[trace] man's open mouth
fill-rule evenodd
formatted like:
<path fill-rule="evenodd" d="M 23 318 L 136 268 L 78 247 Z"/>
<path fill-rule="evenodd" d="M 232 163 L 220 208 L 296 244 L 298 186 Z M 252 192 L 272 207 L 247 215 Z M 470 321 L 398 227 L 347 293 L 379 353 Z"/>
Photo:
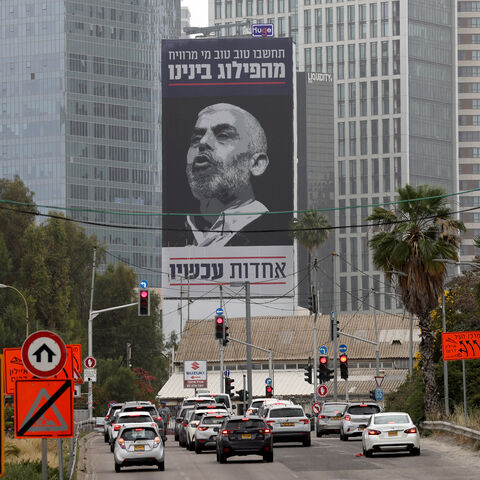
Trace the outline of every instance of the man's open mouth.
<path fill-rule="evenodd" d="M 213 164 L 211 160 L 211 158 L 207 155 L 199 155 L 195 157 L 192 165 L 192 169 L 195 170 L 201 170 L 206 169 L 214 165 Z"/>

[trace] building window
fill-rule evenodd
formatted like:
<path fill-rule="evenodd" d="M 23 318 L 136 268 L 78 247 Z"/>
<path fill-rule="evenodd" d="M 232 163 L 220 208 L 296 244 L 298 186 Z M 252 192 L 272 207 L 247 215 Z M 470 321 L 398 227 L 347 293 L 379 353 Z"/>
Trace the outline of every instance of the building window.
<path fill-rule="evenodd" d="M 394 129 L 394 153 L 398 153 L 401 152 L 401 118 L 395 118 L 393 119 Z"/>
<path fill-rule="evenodd" d="M 278 0 L 277 9 L 278 13 L 285 13 L 285 1 L 283 0 Z"/>
<path fill-rule="evenodd" d="M 259 15 L 263 15 L 264 13 L 264 0 L 257 0 L 256 5 L 256 14 Z"/>
<path fill-rule="evenodd" d="M 333 74 L 333 46 L 328 46 L 327 48 L 326 46 L 327 64 L 327 73 L 332 74 Z"/>
<path fill-rule="evenodd" d="M 377 154 L 378 152 L 378 120 L 372 120 L 371 123 L 371 153 L 373 154 Z"/>
<path fill-rule="evenodd" d="M 333 9 L 334 8 L 330 7 L 325 9 L 326 21 L 326 42 L 332 42 L 333 40 Z"/>
<path fill-rule="evenodd" d="M 378 193 L 379 191 L 379 163 L 378 158 L 373 158 L 372 160 L 371 158 L 372 172 L 372 187 L 373 193 Z M 378 204 L 378 199 L 377 202 L 373 202 Z"/>
<path fill-rule="evenodd" d="M 340 233 L 345 233 L 346 231 L 345 224 L 346 226 L 346 210 L 345 208 L 346 204 L 345 200 L 341 199 L 340 201 L 339 199 L 339 219 Z"/>
<path fill-rule="evenodd" d="M 390 158 L 383 158 L 383 191 L 385 192 L 389 192 L 391 191 L 390 172 Z"/>
<path fill-rule="evenodd" d="M 346 156 L 345 155 L 345 123 L 343 122 L 339 122 L 338 125 L 338 155 L 342 157 Z"/>
<path fill-rule="evenodd" d="M 343 160 L 338 162 L 338 168 L 339 188 L 339 195 L 345 195 L 346 193 L 346 180 L 345 161 Z"/>
<path fill-rule="evenodd" d="M 273 14 L 274 12 L 274 0 L 267 0 L 267 13 L 269 14 Z"/>
<path fill-rule="evenodd" d="M 316 68 L 316 72 L 322 72 L 323 70 L 323 62 L 322 47 L 315 47 L 315 56 Z"/>
<path fill-rule="evenodd" d="M 359 299 L 358 290 L 358 277 L 354 275 L 351 279 L 351 308 L 354 312 L 358 310 L 358 297 Z M 358 254 L 356 250 L 356 246 L 357 238 L 351 240 L 351 246 L 352 264 L 354 262 L 358 263 Z"/>
<path fill-rule="evenodd" d="M 312 69 L 311 48 L 306 48 L 304 49 L 305 63 L 305 71 L 307 72 L 311 72 L 312 70 Z"/>
<path fill-rule="evenodd" d="M 353 81 L 352 83 L 349 83 L 349 116 L 351 117 L 355 117 L 356 115 L 356 85 Z"/>
<path fill-rule="evenodd" d="M 215 19 L 220 19 L 222 18 L 221 14 L 221 10 L 222 4 L 221 0 L 215 0 Z"/>
<path fill-rule="evenodd" d="M 344 118 L 345 114 L 345 84 L 341 83 L 337 85 L 337 112 L 338 118 Z"/>
<path fill-rule="evenodd" d="M 253 16 L 253 0 L 246 0 L 246 16 Z"/>
<path fill-rule="evenodd" d="M 369 277 L 363 274 L 362 279 L 362 310 L 369 310 L 370 307 L 368 299 L 370 294 L 369 281 Z M 362 243 L 362 265 L 364 262 L 365 255 L 367 259 L 367 265 L 365 268 L 361 268 L 365 271 L 368 271 L 368 246 L 365 245 L 366 241 Z M 370 365 L 367 366 L 370 367 Z"/>
<path fill-rule="evenodd" d="M 392 8 L 393 30 L 393 36 L 397 36 L 400 35 L 400 1 L 393 1 L 392 4 Z"/>
<path fill-rule="evenodd" d="M 357 155 L 356 154 L 356 123 L 355 121 L 351 121 L 350 123 L 349 121 L 349 152 L 351 156 Z"/>
<path fill-rule="evenodd" d="M 362 78 L 366 77 L 367 73 L 366 69 L 367 67 L 366 52 L 366 45 L 365 43 L 361 43 L 360 45 L 359 43 L 359 74 L 361 78 Z"/>
<path fill-rule="evenodd" d="M 386 37 L 389 36 L 389 24 L 388 9 L 389 5 L 388 2 L 382 2 L 381 5 L 381 33 L 382 37 Z"/>
<path fill-rule="evenodd" d="M 360 116 L 366 116 L 367 114 L 367 82 L 361 82 L 360 85 Z"/>
<path fill-rule="evenodd" d="M 372 42 L 370 45 L 370 75 L 373 77 L 377 76 L 378 72 L 378 63 L 377 42 Z"/>
<path fill-rule="evenodd" d="M 359 38 L 361 39 L 365 39 L 367 35 L 367 6 L 363 4 L 362 4 L 358 6 L 359 10 Z"/>
<path fill-rule="evenodd" d="M 378 34 L 378 26 L 377 21 L 378 23 L 377 5 L 376 3 L 372 3 L 371 5 L 370 3 L 370 37 L 372 38 L 376 38 Z"/>
<path fill-rule="evenodd" d="M 400 79 L 394 79 L 393 82 L 393 114 L 397 114 L 401 113 L 401 105 L 400 84 Z"/>
<path fill-rule="evenodd" d="M 400 74 L 400 40 L 394 40 L 393 43 L 393 74 L 395 75 Z"/>
<path fill-rule="evenodd" d="M 360 160 L 361 176 L 361 193 L 365 193 L 364 194 L 368 193 L 368 160 L 366 159 L 362 159 Z M 365 214 L 364 218 L 367 216 Z"/>
<path fill-rule="evenodd" d="M 358 212 L 356 206 L 357 208 L 357 200 L 355 199 L 351 199 L 350 202 L 350 232 L 352 233 L 356 233 L 357 231 L 357 216 Z M 357 267 L 356 263 L 354 267 Z M 353 264 L 352 267 L 353 269 Z"/>
<path fill-rule="evenodd" d="M 242 11 L 243 9 L 243 0 L 236 0 L 236 16 L 238 17 L 242 17 L 243 15 Z"/>
<path fill-rule="evenodd" d="M 285 24 L 285 17 L 279 17 L 278 20 L 278 35 L 281 36 L 285 36 L 286 31 Z"/>
<path fill-rule="evenodd" d="M 389 63 L 388 48 L 388 41 L 382 41 L 381 44 L 382 65 L 382 75 L 387 75 L 389 74 L 388 61 Z"/>
<path fill-rule="evenodd" d="M 342 7 L 337 7 L 337 41 L 343 41 L 344 39 L 344 8 Z"/>
<path fill-rule="evenodd" d="M 304 43 L 311 43 L 312 39 L 311 38 L 311 10 L 307 9 L 308 10 L 304 10 Z"/>
<path fill-rule="evenodd" d="M 395 190 L 399 188 L 400 187 L 402 183 L 401 172 L 401 157 L 395 157 L 394 160 L 394 186 Z"/>
<path fill-rule="evenodd" d="M 383 153 L 389 153 L 390 151 L 390 128 L 389 119 L 383 119 L 382 122 L 382 149 Z"/>
<path fill-rule="evenodd" d="M 368 215 L 368 199 L 366 198 L 362 198 L 361 201 L 361 222 L 362 226 L 361 230 L 363 234 L 364 233 L 368 231 L 368 226 L 366 223 L 366 219 Z M 367 162 L 366 160 L 363 161 Z M 367 267 L 368 269 L 368 264 Z"/>
<path fill-rule="evenodd" d="M 360 122 L 360 139 L 361 141 L 360 146 L 361 146 L 360 150 L 360 154 L 365 156 L 368 152 L 368 137 L 367 126 L 367 122 L 368 121 L 364 120 Z"/>
<path fill-rule="evenodd" d="M 225 18 L 232 18 L 232 0 L 225 0 Z"/>
<path fill-rule="evenodd" d="M 350 44 L 349 46 L 348 44 L 349 68 L 349 78 L 352 79 L 356 77 L 356 73 L 355 62 L 356 61 L 355 56 L 355 44 Z"/>
<path fill-rule="evenodd" d="M 357 192 L 357 177 L 356 160 L 350 160 L 349 163 L 349 178 L 350 194 L 356 194 Z"/>
<path fill-rule="evenodd" d="M 348 39 L 350 40 L 354 40 L 355 38 L 355 6 L 353 5 L 348 7 L 347 13 L 348 17 Z"/>
<path fill-rule="evenodd" d="M 378 82 L 376 81 L 372 81 L 371 84 L 371 115 L 378 115 Z"/>
<path fill-rule="evenodd" d="M 337 45 L 337 79 L 342 80 L 340 79 L 344 79 L 344 46 L 342 45 Z"/>
<path fill-rule="evenodd" d="M 346 238 L 340 238 L 339 242 L 340 250 L 340 272 L 345 273 L 343 272 L 347 272 L 347 264 L 346 260 L 347 256 L 347 243 Z M 342 224 L 343 226 L 346 224 Z M 346 288 L 346 283 L 345 286 Z"/>
<path fill-rule="evenodd" d="M 323 35 L 322 30 L 322 9 L 318 8 L 319 9 L 315 9 L 315 42 L 317 43 L 322 42 Z"/>
<path fill-rule="evenodd" d="M 382 114 L 389 114 L 389 99 L 390 101 L 389 92 L 389 80 L 383 80 L 382 83 Z"/>

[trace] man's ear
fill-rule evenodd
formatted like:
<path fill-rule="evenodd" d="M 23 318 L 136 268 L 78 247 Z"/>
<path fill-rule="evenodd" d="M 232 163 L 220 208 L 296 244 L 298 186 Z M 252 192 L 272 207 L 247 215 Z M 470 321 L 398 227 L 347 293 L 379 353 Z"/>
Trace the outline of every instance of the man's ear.
<path fill-rule="evenodd" d="M 263 174 L 267 168 L 269 163 L 269 159 L 266 153 L 256 153 L 251 157 L 250 162 L 250 171 L 253 176 L 259 176 Z"/>

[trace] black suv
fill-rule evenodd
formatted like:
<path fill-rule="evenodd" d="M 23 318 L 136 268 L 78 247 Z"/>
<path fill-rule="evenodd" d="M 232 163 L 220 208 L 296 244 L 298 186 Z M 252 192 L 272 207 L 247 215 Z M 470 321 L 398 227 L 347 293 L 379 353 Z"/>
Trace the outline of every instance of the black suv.
<path fill-rule="evenodd" d="M 228 457 L 239 455 L 262 455 L 265 462 L 273 462 L 273 437 L 270 429 L 260 417 L 256 416 L 245 417 L 239 416 L 234 416 L 224 421 L 217 436 L 217 444 L 216 448 L 217 462 L 225 463 Z"/>

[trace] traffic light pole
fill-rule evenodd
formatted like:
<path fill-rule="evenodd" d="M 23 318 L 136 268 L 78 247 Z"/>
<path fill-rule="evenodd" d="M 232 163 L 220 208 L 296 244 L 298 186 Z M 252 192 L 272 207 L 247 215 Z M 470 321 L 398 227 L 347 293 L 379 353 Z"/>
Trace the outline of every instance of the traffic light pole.
<path fill-rule="evenodd" d="M 225 379 L 224 370 L 224 350 L 223 339 L 219 339 L 220 359 L 220 393 L 225 393 L 224 390 L 224 377 Z M 221 285 L 219 286 L 220 290 L 220 308 L 223 308 L 223 286 Z M 223 323 L 223 338 L 225 338 L 225 320 Z"/>
<path fill-rule="evenodd" d="M 317 332 L 318 305 L 318 296 L 319 298 L 318 291 L 315 300 L 317 303 L 315 310 L 314 320 L 313 327 L 313 401 L 315 401 L 317 397 L 318 377 L 317 379 L 318 361 L 318 357 Z"/>
<path fill-rule="evenodd" d="M 338 333 L 336 313 L 336 304 L 337 300 L 336 295 L 337 288 L 336 287 L 336 265 L 335 258 L 337 255 L 335 251 L 332 254 L 333 286 L 333 297 L 332 318 L 331 320 L 333 323 L 332 333 L 333 337 L 333 368 L 334 372 L 333 383 L 333 400 L 337 401 L 338 396 L 337 375 L 337 337 Z"/>

